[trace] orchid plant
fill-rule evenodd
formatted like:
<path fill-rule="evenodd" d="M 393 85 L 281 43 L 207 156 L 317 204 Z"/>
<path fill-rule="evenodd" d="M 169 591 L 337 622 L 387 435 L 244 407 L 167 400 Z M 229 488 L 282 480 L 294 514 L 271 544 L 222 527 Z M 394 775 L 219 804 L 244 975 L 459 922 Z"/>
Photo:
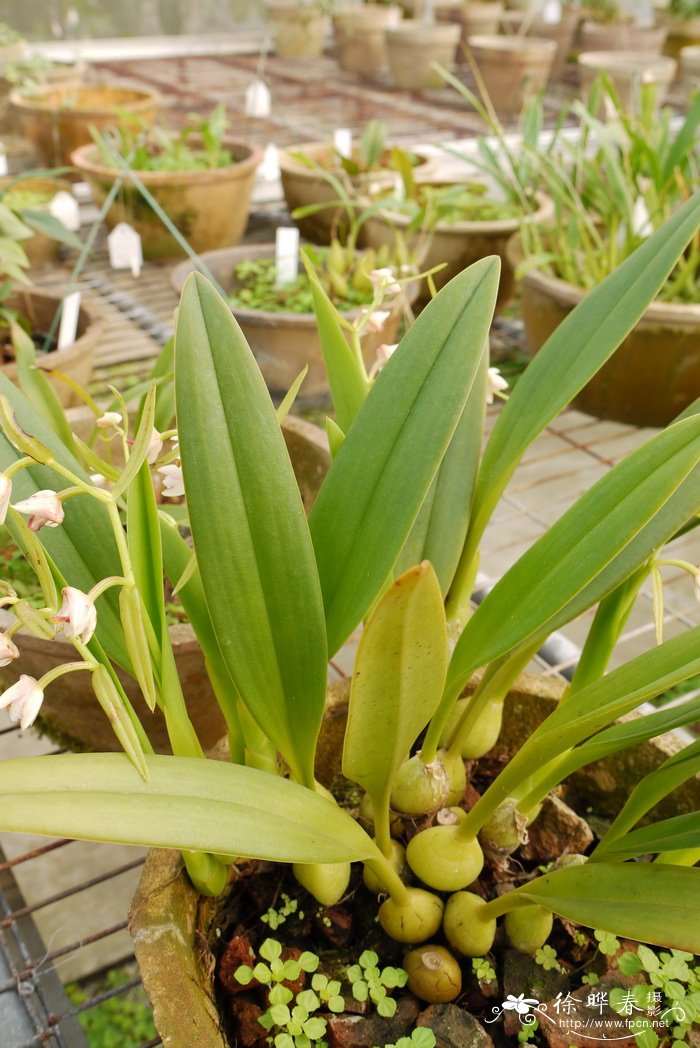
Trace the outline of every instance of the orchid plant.
<path fill-rule="evenodd" d="M 487 257 L 459 275 L 426 308 L 372 382 L 318 282 L 313 288 L 335 406 L 330 468 L 307 521 L 274 409 L 256 364 L 225 302 L 200 273 L 188 278 L 178 311 L 174 345 L 176 431 L 153 432 L 171 412 L 167 383 L 150 386 L 133 433 L 128 430 L 126 405 L 102 422 L 122 445 L 124 465 L 116 468 L 58 426 L 35 381 L 30 399 L 0 377 L 2 503 L 10 529 L 36 570 L 46 606 L 30 609 L 5 585 L 1 603 L 18 617 L 2 643 L 10 660 L 19 626 L 46 637 L 63 628 L 78 657 L 37 681 L 25 676 L 0 698 L 26 726 L 37 713 L 44 688 L 59 674 L 89 671 L 96 695 L 124 749 L 124 754 L 73 754 L 3 761 L 0 767 L 0 829 L 180 848 L 196 887 L 211 895 L 222 891 L 236 855 L 292 863 L 298 880 L 325 906 L 343 897 L 353 862 L 364 863 L 366 885 L 381 895 L 378 918 L 387 933 L 405 944 L 430 940 L 441 929 L 457 954 L 482 957 L 490 950 L 500 918 L 513 945 L 534 952 L 548 937 L 553 914 L 606 931 L 682 950 L 700 950 L 699 879 L 700 815 L 688 814 L 635 828 L 655 803 L 700 767 L 699 744 L 692 745 L 642 781 L 592 855 L 557 867 L 492 900 L 469 890 L 487 861 L 506 862 L 548 790 L 576 768 L 699 717 L 697 697 L 626 722 L 618 718 L 700 671 L 697 627 L 605 674 L 609 657 L 635 596 L 663 545 L 695 520 L 700 509 L 700 417 L 695 406 L 609 471 L 503 576 L 475 611 L 469 605 L 483 531 L 515 467 L 534 439 L 614 351 L 659 289 L 700 225 L 698 193 L 578 306 L 529 366 L 502 411 L 481 455 L 488 372 L 487 339 L 498 286 L 499 260 Z M 494 744 L 506 691 L 550 631 L 597 606 L 579 669 L 564 698 L 467 813 L 458 805 L 465 788 L 465 757 L 480 756 Z M 187 715 L 164 617 L 163 572 L 177 587 L 204 652 L 211 680 L 228 727 L 231 762 L 206 759 Z M 315 753 L 326 697 L 327 663 L 362 622 L 343 750 L 343 773 L 365 790 L 375 829 L 372 836 L 315 781 Z M 174 755 L 156 755 L 114 672 L 115 664 L 132 671 L 149 706 L 163 709 Z M 150 469 L 168 469 L 171 489 L 185 492 L 192 546 L 155 500 Z M 405 853 L 391 812 L 441 812 L 436 824 L 412 836 Z M 471 699 L 462 697 L 476 670 L 483 670 Z M 90 470 L 109 479 L 107 487 L 93 484 Z M 651 852 L 656 862 L 626 861 Z"/>

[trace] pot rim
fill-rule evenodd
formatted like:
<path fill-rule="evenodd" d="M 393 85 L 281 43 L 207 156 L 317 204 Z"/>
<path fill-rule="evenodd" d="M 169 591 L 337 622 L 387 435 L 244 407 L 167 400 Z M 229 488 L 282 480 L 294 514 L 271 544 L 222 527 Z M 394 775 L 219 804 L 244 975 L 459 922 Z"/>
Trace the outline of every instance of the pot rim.
<path fill-rule="evenodd" d="M 327 141 L 316 141 L 301 143 L 297 146 L 290 146 L 278 149 L 278 161 L 281 172 L 303 177 L 316 181 L 325 180 L 320 172 L 305 165 L 292 154 L 297 153 L 307 153 L 313 160 L 318 156 L 333 152 L 333 145 Z M 419 163 L 415 166 L 415 170 L 420 170 L 430 165 L 434 157 L 418 149 L 409 148 L 405 151 L 419 158 Z M 392 173 L 379 168 L 379 171 L 362 173 L 357 178 L 368 180 Z M 385 153 L 392 147 L 386 146 Z"/>
<path fill-rule="evenodd" d="M 369 16 L 369 18 L 380 13 L 392 16 L 402 13 L 399 5 L 367 2 L 367 4 L 356 3 L 352 3 L 345 5 L 332 15 L 334 24 L 349 19 L 351 22 L 357 19 L 361 22 L 368 20 L 363 16 Z"/>
<path fill-rule="evenodd" d="M 98 337 L 104 326 L 103 320 L 95 315 L 89 308 L 81 304 L 79 311 L 79 321 L 84 318 L 85 324 L 83 332 L 77 336 L 74 342 L 60 350 L 53 351 L 52 367 L 57 360 L 64 360 L 66 355 L 73 354 L 75 347 L 81 345 L 83 341 L 89 334 L 91 338 L 96 331 Z M 41 287 L 34 285 L 14 286 L 10 296 L 11 301 L 15 296 L 39 299 L 43 299 L 55 304 L 57 309 L 62 300 L 61 296 L 53 294 Z M 41 357 L 38 361 L 39 366 L 48 366 Z M 3 366 L 14 366 L 12 361 Z"/>
<path fill-rule="evenodd" d="M 534 36 L 508 36 L 496 34 L 475 34 L 468 37 L 468 46 L 472 49 L 499 52 L 506 54 L 541 53 L 544 58 L 555 52 L 557 45 L 556 41 L 547 38 Z"/>
<path fill-rule="evenodd" d="M 462 29 L 458 23 L 441 22 L 433 24 L 426 24 L 416 19 L 405 19 L 397 25 L 389 27 L 384 31 L 387 38 L 405 39 L 417 36 L 416 44 L 424 45 L 436 39 L 443 40 L 447 43 L 451 42 L 453 37 L 457 43 Z"/>
<path fill-rule="evenodd" d="M 76 87 L 64 86 L 49 86 L 34 92 L 30 95 L 26 95 L 20 90 L 13 90 L 10 95 L 10 104 L 26 112 L 34 112 L 58 114 L 77 115 L 81 118 L 98 117 L 115 114 L 115 105 L 82 107 L 78 104 L 69 108 L 63 108 L 58 104 L 63 97 L 84 92 L 97 92 L 102 91 L 141 96 L 129 102 L 130 109 L 136 113 L 161 105 L 161 95 L 154 90 L 140 86 L 130 86 L 120 83 L 102 83 L 94 85 L 80 85 Z"/>
<path fill-rule="evenodd" d="M 435 231 L 442 234 L 460 236 L 466 234 L 512 234 L 517 232 L 521 222 L 526 221 L 545 221 L 552 216 L 554 208 L 551 199 L 544 193 L 537 191 L 536 196 L 540 206 L 531 216 L 523 216 L 516 218 L 473 221 L 463 221 L 451 223 L 443 222 L 436 222 Z M 387 208 L 378 210 L 367 220 L 371 222 L 374 217 L 378 217 L 382 220 L 396 226 L 407 227 L 412 219 L 400 212 L 395 212 Z M 446 185 L 453 184 L 457 185 L 462 183 L 445 182 Z"/>
<path fill-rule="evenodd" d="M 604 69 L 619 73 L 628 72 L 632 74 L 648 72 L 667 73 L 672 77 L 675 72 L 677 65 L 676 59 L 663 55 L 655 55 L 649 52 L 604 50 L 581 51 L 577 58 L 578 64 L 591 69 Z"/>
<path fill-rule="evenodd" d="M 262 150 L 256 145 L 226 136 L 221 140 L 229 148 L 235 146 L 246 150 L 246 155 L 232 164 L 210 169 L 183 169 L 175 171 L 135 171 L 138 179 L 147 185 L 175 185 L 185 183 L 198 183 L 216 182 L 243 178 L 256 170 L 262 160 Z M 119 168 L 108 166 L 91 158 L 100 152 L 94 143 L 89 143 L 74 150 L 71 155 L 71 163 L 80 170 L 96 176 L 112 178 L 122 173 Z"/>

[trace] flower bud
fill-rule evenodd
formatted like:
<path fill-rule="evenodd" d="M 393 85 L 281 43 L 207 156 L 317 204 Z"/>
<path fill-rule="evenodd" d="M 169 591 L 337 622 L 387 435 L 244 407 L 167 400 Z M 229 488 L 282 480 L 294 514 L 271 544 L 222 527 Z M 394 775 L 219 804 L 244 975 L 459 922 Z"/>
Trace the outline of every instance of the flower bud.
<path fill-rule="evenodd" d="M 51 490 L 42 490 L 36 492 L 28 498 L 12 505 L 14 509 L 23 514 L 28 515 L 28 526 L 32 531 L 39 532 L 43 526 L 56 527 L 64 521 L 64 512 L 63 507 L 55 491 Z"/>
<path fill-rule="evenodd" d="M 10 504 L 12 485 L 11 479 L 0 473 L 0 524 L 4 524 Z"/>
<path fill-rule="evenodd" d="M 22 730 L 28 728 L 35 720 L 43 701 L 44 693 L 34 678 L 23 673 L 17 682 L 3 692 L 0 696 L 0 708 L 9 708 L 9 713 L 13 722 L 19 722 Z"/>
<path fill-rule="evenodd" d="M 20 657 L 20 653 L 16 646 L 10 637 L 5 633 L 0 633 L 0 667 L 8 666 L 14 660 Z"/>
<path fill-rule="evenodd" d="M 95 632 L 97 615 L 94 603 L 88 595 L 74 587 L 67 586 L 62 589 L 63 603 L 58 613 L 54 618 L 55 622 L 64 623 L 64 631 L 67 637 L 75 637 L 84 644 L 88 644 Z"/>

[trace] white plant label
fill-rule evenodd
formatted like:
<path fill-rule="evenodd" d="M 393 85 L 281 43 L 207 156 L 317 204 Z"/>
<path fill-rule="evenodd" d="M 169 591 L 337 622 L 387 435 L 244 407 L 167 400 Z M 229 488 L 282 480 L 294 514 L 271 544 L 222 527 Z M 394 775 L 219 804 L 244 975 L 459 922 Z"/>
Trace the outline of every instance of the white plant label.
<path fill-rule="evenodd" d="M 244 106 L 246 115 L 251 117 L 264 118 L 269 116 L 271 111 L 271 94 L 269 89 L 265 83 L 259 78 L 255 78 L 248 86 L 245 91 L 245 101 Z"/>
<path fill-rule="evenodd" d="M 276 277 L 275 283 L 278 288 L 293 282 L 297 278 L 299 263 L 299 230 L 295 227 L 278 227 L 276 234 L 276 244 L 275 255 Z"/>
<path fill-rule="evenodd" d="M 0 152 L 0 177 L 8 175 L 8 165 L 7 156 L 4 152 Z"/>
<path fill-rule="evenodd" d="M 113 269 L 130 269 L 136 279 L 140 274 L 143 263 L 141 236 L 128 223 L 119 223 L 110 233 L 107 238 L 110 264 Z"/>
<path fill-rule="evenodd" d="M 542 9 L 542 21 L 546 24 L 560 24 L 562 17 L 562 6 L 560 0 L 545 0 Z"/>
<path fill-rule="evenodd" d="M 57 349 L 61 350 L 73 344 L 76 339 L 79 316 L 81 296 L 81 291 L 75 291 L 64 297 L 63 302 L 57 344 Z"/>
<path fill-rule="evenodd" d="M 78 203 L 71 193 L 65 191 L 61 191 L 54 196 L 49 205 L 50 214 L 59 221 L 71 232 L 77 232 L 80 228 L 80 215 Z"/>
<path fill-rule="evenodd" d="M 263 159 L 259 169 L 260 176 L 264 181 L 273 182 L 280 179 L 280 170 L 277 146 L 273 143 L 269 143 L 265 148 Z"/>
<path fill-rule="evenodd" d="M 343 158 L 350 159 L 352 155 L 352 131 L 348 128 L 339 128 L 334 131 L 333 140 L 334 147 L 337 153 Z"/>

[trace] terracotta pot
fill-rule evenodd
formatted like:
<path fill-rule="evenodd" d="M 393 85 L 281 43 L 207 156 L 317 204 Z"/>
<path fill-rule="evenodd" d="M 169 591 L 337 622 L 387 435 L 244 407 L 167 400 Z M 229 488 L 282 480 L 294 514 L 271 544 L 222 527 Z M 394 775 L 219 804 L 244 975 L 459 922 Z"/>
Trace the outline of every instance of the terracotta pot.
<path fill-rule="evenodd" d="M 225 138 L 224 143 L 236 160 L 234 164 L 209 170 L 177 171 L 137 171 L 137 176 L 188 242 L 191 248 L 198 253 L 234 245 L 243 237 L 247 223 L 256 169 L 263 157 L 259 148 Z M 107 226 L 112 229 L 121 222 L 129 222 L 141 236 L 144 259 L 156 262 L 166 262 L 181 258 L 185 253 L 135 186 L 125 181 L 106 217 Z M 95 145 L 86 145 L 72 153 L 72 161 L 89 183 L 98 206 L 102 206 L 113 185 L 117 170 L 104 164 Z"/>
<path fill-rule="evenodd" d="M 656 17 L 657 24 L 661 26 L 666 30 L 667 34 L 663 48 L 664 54 L 679 60 L 682 49 L 686 47 L 700 45 L 700 14 L 684 20 L 670 14 L 666 11 L 658 11 Z"/>
<path fill-rule="evenodd" d="M 469 36 L 468 45 L 476 63 L 487 93 L 495 109 L 505 113 L 513 113 L 519 111 L 530 97 L 544 89 L 548 81 L 557 49 L 556 41 L 527 36 L 523 37 L 490 35 Z"/>
<path fill-rule="evenodd" d="M 59 242 L 42 232 L 36 231 L 31 238 L 23 241 L 21 245 L 28 256 L 31 268 L 36 268 L 54 261 L 58 258 L 59 250 Z M 62 191 L 71 192 L 71 183 L 65 180 L 48 178 L 26 178 L 15 185 L 19 190 L 36 191 L 42 193 L 49 193 L 52 197 Z M 35 206 L 31 209 L 49 213 L 50 201 Z M 8 184 L 8 180 L 1 180 L 0 188 L 4 188 Z"/>
<path fill-rule="evenodd" d="M 265 14 L 272 30 L 276 55 L 286 59 L 309 59 L 318 58 L 322 55 L 329 28 L 329 21 L 326 15 L 312 3 L 266 1 Z"/>
<path fill-rule="evenodd" d="M 377 79 L 385 72 L 388 64 L 384 33 L 385 29 L 399 23 L 401 16 L 400 7 L 377 4 L 347 5 L 336 12 L 333 18 L 337 57 L 340 67 L 347 71 L 371 79 Z"/>
<path fill-rule="evenodd" d="M 76 341 L 65 349 L 36 354 L 38 366 L 46 371 L 55 370 L 67 376 L 80 386 L 87 387 L 92 375 L 94 352 L 101 335 L 103 326 L 101 321 L 95 321 L 90 313 L 81 307 L 79 315 Z M 37 289 L 17 289 L 8 300 L 9 306 L 28 318 L 32 331 L 43 334 L 48 332 L 61 300 L 57 297 L 35 290 Z M 56 380 L 54 384 L 61 403 L 66 407 L 80 402 L 76 393 L 65 383 Z M 12 381 L 17 383 L 17 367 L 11 362 L 2 365 L 1 371 Z"/>
<path fill-rule="evenodd" d="M 454 9 L 451 19 L 461 26 L 461 36 L 460 43 L 466 46 L 469 36 L 484 34 L 495 34 L 499 32 L 499 28 L 504 9 L 503 3 L 498 0 L 467 0 Z"/>
<path fill-rule="evenodd" d="M 306 407 L 327 405 L 331 400 L 315 314 L 278 313 L 235 307 L 233 313 L 253 352 L 270 392 L 274 397 L 282 398 L 307 364 L 309 369 L 296 402 Z M 274 244 L 256 244 L 204 254 L 202 261 L 225 292 L 230 293 L 238 286 L 233 270 L 240 262 L 274 257 Z M 398 341 L 398 328 L 400 320 L 400 308 L 398 304 L 379 333 L 368 332 L 362 339 L 363 356 L 368 367 L 374 362 L 379 345 Z M 178 265 L 171 275 L 171 284 L 179 294 L 187 276 L 195 267 L 191 260 Z M 358 310 L 345 314 L 351 319 L 357 316 Z"/>
<path fill-rule="evenodd" d="M 120 746 L 104 713 L 96 701 L 87 674 L 71 674 L 62 677 L 46 690 L 38 725 L 56 740 L 72 748 L 100 751 L 121 751 Z M 190 624 L 176 624 L 169 629 L 178 671 L 190 717 L 203 747 L 209 750 L 225 733 L 226 727 L 207 676 L 204 657 Z M 281 425 L 307 513 L 330 464 L 326 435 L 314 425 L 293 416 L 287 416 Z M 5 687 L 17 680 L 22 672 L 37 678 L 56 666 L 72 660 L 75 652 L 71 644 L 60 635 L 52 641 L 36 638 L 23 629 L 15 637 L 22 658 L 0 670 Z M 119 677 L 157 752 L 171 752 L 164 720 L 160 711 L 149 711 L 133 678 L 119 670 Z M 89 410 L 82 408 L 68 414 L 72 430 L 87 439 L 94 426 L 94 416 Z M 7 612 L 0 610 L 0 630 L 5 630 L 17 620 Z"/>
<path fill-rule="evenodd" d="M 441 263 L 447 263 L 444 269 L 434 274 L 435 285 L 438 290 L 465 268 L 485 256 L 496 254 L 501 257 L 502 267 L 496 310 L 503 310 L 512 297 L 515 284 L 513 271 L 506 254 L 506 245 L 519 227 L 521 219 L 509 218 L 489 221 L 463 221 L 452 223 L 438 223 L 419 261 L 421 269 L 428 269 Z M 365 245 L 378 248 L 385 244 L 393 245 L 396 231 L 405 232 L 410 220 L 407 216 L 391 211 L 379 211 L 367 220 L 363 227 Z M 539 201 L 540 206 L 531 218 L 539 224 L 552 216 L 553 208 L 550 200 L 542 195 Z M 413 249 L 419 248 L 422 236 L 417 233 L 406 236 L 407 244 Z"/>
<path fill-rule="evenodd" d="M 130 125 L 129 119 L 120 114 L 119 110 L 132 114 L 138 120 L 132 126 L 136 129 L 140 126 L 148 126 L 153 122 L 160 98 L 155 92 L 145 89 L 103 84 L 90 86 L 54 88 L 27 94 L 15 90 L 10 97 L 11 107 L 24 134 L 35 146 L 43 163 L 48 166 L 70 166 L 72 153 L 81 146 L 92 143 L 90 126 L 101 132 L 119 122 L 122 127 Z"/>
<path fill-rule="evenodd" d="M 154 1021 L 164 1044 L 171 1048 L 228 1048 L 229 1043 L 221 1027 L 215 998 L 214 975 L 218 925 L 236 885 L 235 871 L 227 894 L 218 900 L 204 899 L 196 893 L 184 871 L 179 852 L 156 849 L 150 851 L 131 908 L 129 926 L 143 983 L 154 1009 Z M 571 781 L 582 801 L 592 800 L 601 815 L 617 811 L 639 780 L 683 746 L 672 733 L 599 762 L 573 775 Z M 522 675 L 506 700 L 501 737 L 491 753 L 495 759 L 511 755 L 557 705 L 563 687 L 552 679 Z M 348 691 L 347 684 L 332 686 L 322 730 L 317 777 L 328 785 L 339 766 Z M 696 810 L 700 801 L 700 781 L 692 778 L 657 808 L 660 818 Z"/>
<path fill-rule="evenodd" d="M 550 76 L 553 80 L 559 78 L 573 49 L 574 40 L 581 18 L 580 12 L 576 7 L 564 6 L 561 12 L 561 19 L 557 22 L 547 22 L 541 16 L 531 17 L 525 10 L 508 11 L 501 20 L 504 30 L 509 33 L 517 33 L 525 20 L 527 24 L 527 35 L 542 39 L 554 40 L 557 46 Z"/>
<path fill-rule="evenodd" d="M 79 86 L 83 81 L 85 67 L 81 64 L 57 64 L 33 75 L 31 90 L 41 89 L 47 87 L 63 86 L 73 88 Z M 2 61 L 0 58 L 0 130 L 11 130 L 11 122 L 9 116 L 9 101 L 11 92 L 16 89 L 16 85 L 2 74 Z"/>
<path fill-rule="evenodd" d="M 632 22 L 614 23 L 610 24 L 588 20 L 581 23 L 578 33 L 577 47 L 580 52 L 603 51 L 641 51 L 659 54 L 663 46 L 667 31 L 665 27 L 641 25 Z"/>
<path fill-rule="evenodd" d="M 453 23 L 426 24 L 416 20 L 407 20 L 386 31 L 386 44 L 392 83 L 396 88 L 413 91 L 442 88 L 444 84 L 441 74 L 432 68 L 432 63 L 437 63 L 450 71 L 453 67 L 460 36 L 460 27 Z"/>
<path fill-rule="evenodd" d="M 628 52 L 598 51 L 578 54 L 579 75 L 582 92 L 588 93 L 600 72 L 607 72 L 616 90 L 623 108 L 632 111 L 639 103 L 639 91 L 642 84 L 656 83 L 656 104 L 661 105 L 675 76 L 677 64 L 675 59 L 664 56 L 653 55 L 647 52 Z"/>
<path fill-rule="evenodd" d="M 5 158 L 7 174 L 13 176 L 35 169 L 38 165 L 36 151 L 32 143 L 27 139 L 17 135 L 8 135 L 3 132 L 0 144 L 0 152 Z"/>
<path fill-rule="evenodd" d="M 700 46 L 689 46 L 682 48 L 680 59 L 681 71 L 683 80 L 689 91 L 700 88 Z"/>
<path fill-rule="evenodd" d="M 315 163 L 337 174 L 333 167 L 337 160 L 332 146 L 325 142 L 303 143 L 296 148 L 279 151 L 279 163 L 283 190 L 288 211 L 292 213 L 295 209 L 309 205 L 333 202 L 338 199 L 337 193 L 321 172 L 309 167 L 294 154 L 302 154 Z M 303 236 L 316 243 L 329 244 L 334 227 L 345 218 L 342 209 L 334 209 L 329 207 L 305 218 L 295 220 Z M 358 196 L 369 195 L 394 186 L 397 172 L 387 169 L 380 169 L 350 178 L 351 189 Z M 423 176 L 435 166 L 435 160 L 415 153 L 418 161 L 416 168 Z M 354 159 L 359 159 L 359 152 L 354 151 Z"/>
<path fill-rule="evenodd" d="M 665 426 L 700 395 L 700 305 L 677 305 L 655 302 L 646 311 L 636 326 L 608 361 L 574 400 L 575 407 L 594 416 L 640 426 Z M 533 355 L 587 293 L 582 289 L 532 270 L 521 281 L 522 314 L 529 348 Z M 522 256 L 518 239 L 514 238 L 508 250 L 513 265 L 517 265 Z"/>

